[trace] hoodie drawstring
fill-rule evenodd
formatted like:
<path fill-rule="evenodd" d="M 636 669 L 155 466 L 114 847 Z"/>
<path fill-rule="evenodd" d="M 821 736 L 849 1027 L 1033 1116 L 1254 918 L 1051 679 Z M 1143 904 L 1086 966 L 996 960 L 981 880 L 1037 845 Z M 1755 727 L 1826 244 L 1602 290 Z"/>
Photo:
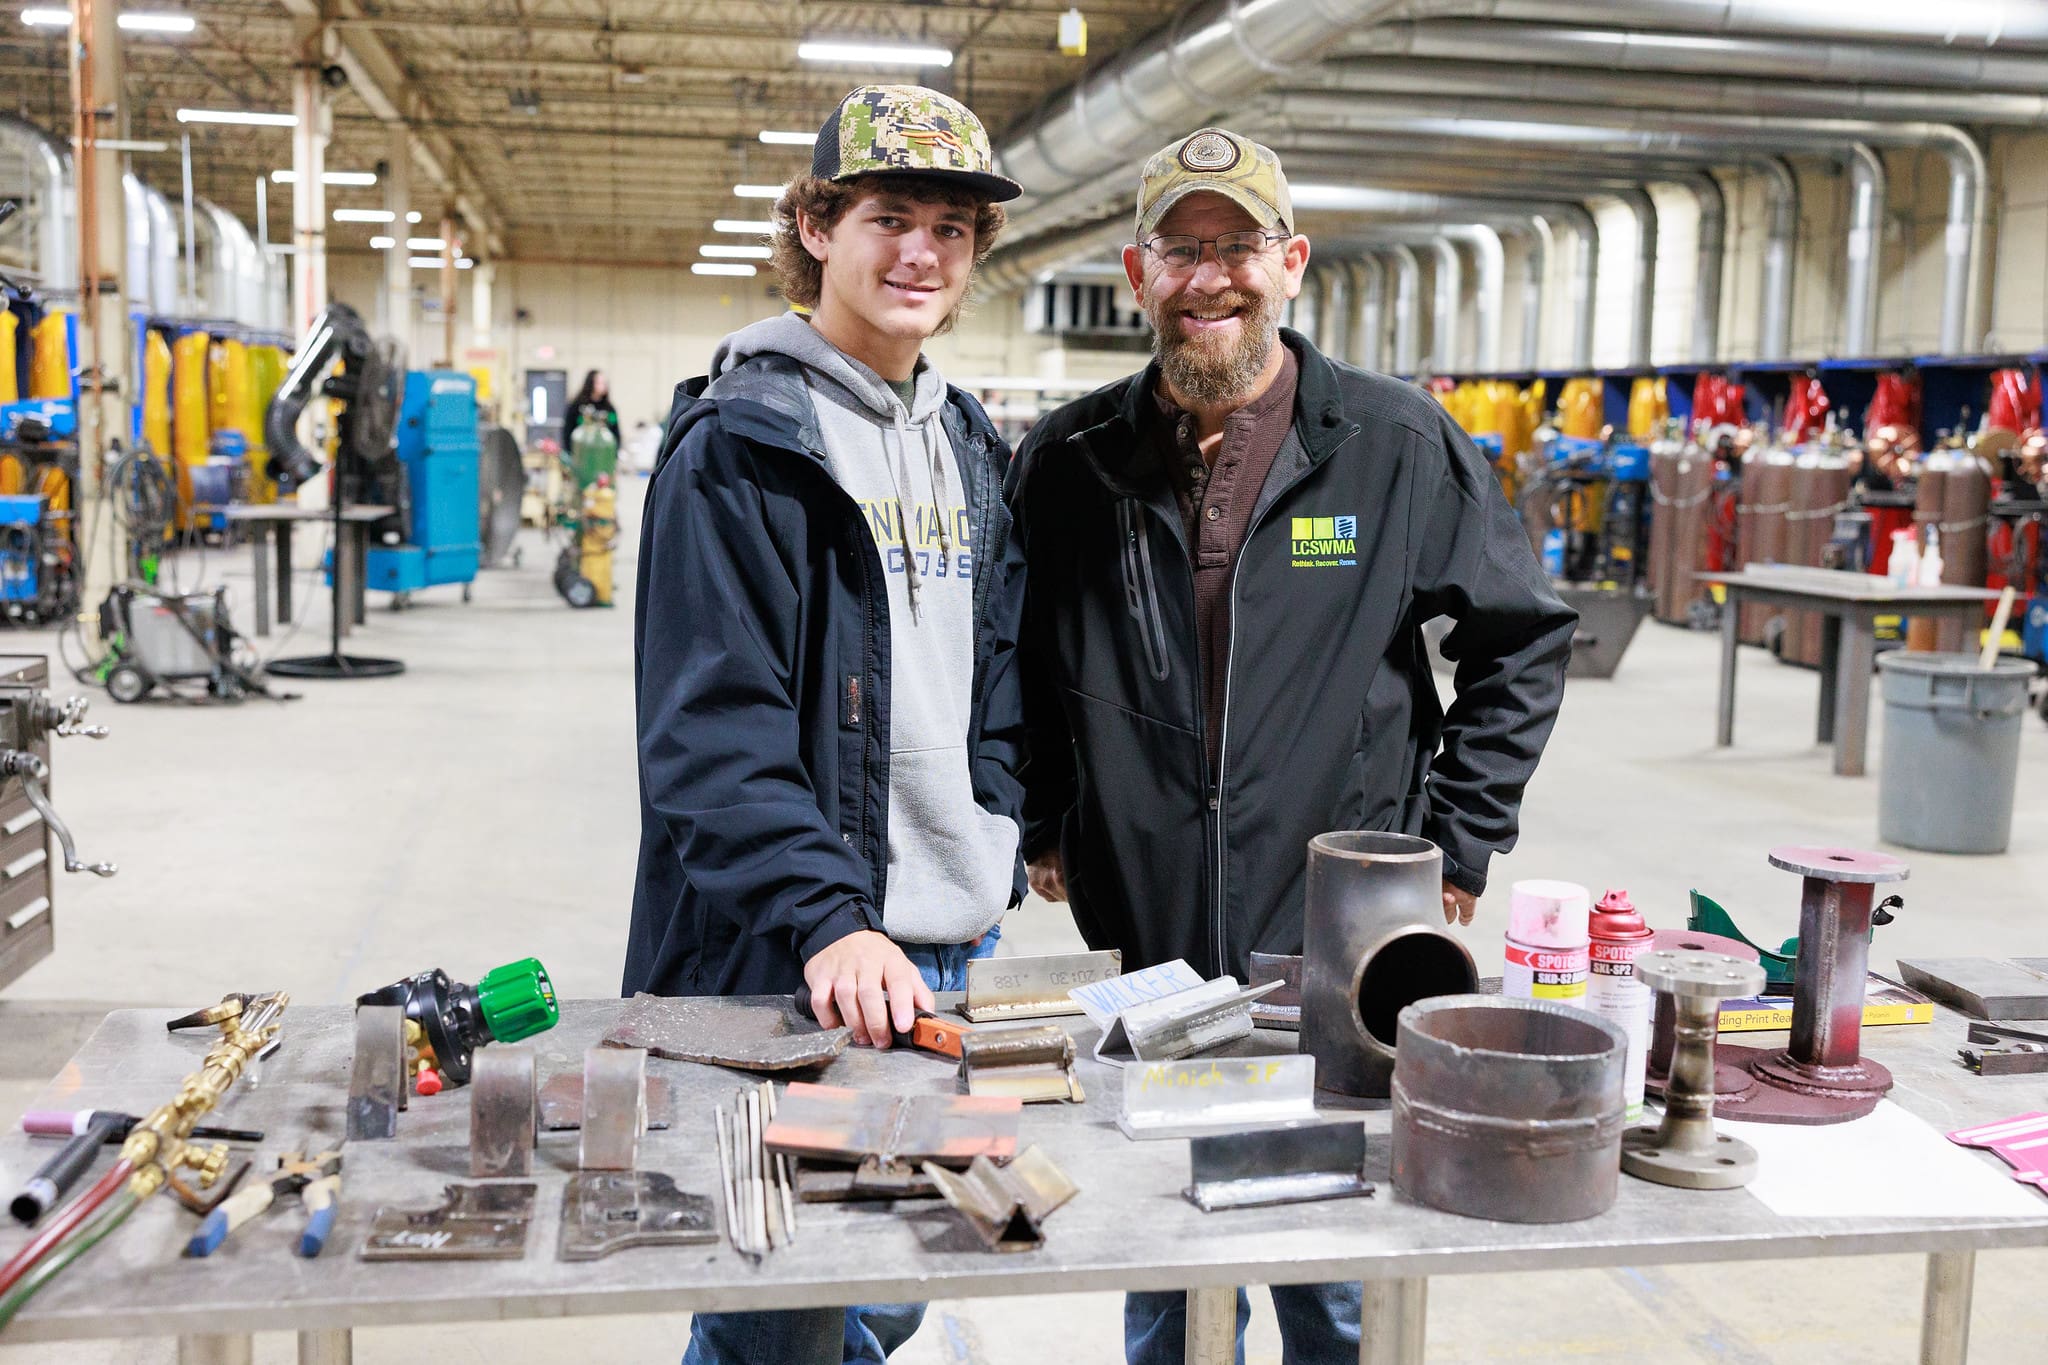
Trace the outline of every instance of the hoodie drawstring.
<path fill-rule="evenodd" d="M 889 465 L 898 503 L 898 540 L 905 559 L 906 581 L 913 622 L 919 620 L 922 574 L 908 535 L 908 522 L 918 514 L 923 502 L 918 499 L 908 457 L 909 425 L 907 410 L 899 406 L 894 414 L 895 458 Z M 949 561 L 952 551 L 945 497 L 945 451 L 938 438 L 936 411 L 917 424 L 921 431 L 940 551 Z"/>

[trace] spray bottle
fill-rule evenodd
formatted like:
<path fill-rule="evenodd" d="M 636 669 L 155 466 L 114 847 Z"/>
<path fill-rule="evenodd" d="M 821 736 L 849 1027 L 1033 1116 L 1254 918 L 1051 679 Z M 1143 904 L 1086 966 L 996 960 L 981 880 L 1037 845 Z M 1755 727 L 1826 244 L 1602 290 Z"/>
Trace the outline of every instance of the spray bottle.
<path fill-rule="evenodd" d="M 1584 886 L 1560 881 L 1533 880 L 1514 883 L 1511 894 L 1503 976 L 1503 996 L 1552 1001 L 1581 1006 L 1585 1004 L 1589 963 L 1589 931 L 1590 895 Z"/>
<path fill-rule="evenodd" d="M 1632 904 L 1626 890 L 1609 890 L 1600 900 L 1589 918 L 1590 968 L 1584 1007 L 1619 1027 L 1628 1040 L 1624 1088 L 1627 1123 L 1633 1125 L 1642 1118 L 1647 1059 L 1655 997 L 1635 976 L 1635 955 L 1650 948 L 1655 936 Z"/>
<path fill-rule="evenodd" d="M 1914 586 L 1917 582 L 1919 557 L 1917 545 L 1912 530 L 1897 530 L 1892 532 L 1890 553 L 1887 563 L 1887 576 L 1893 586 L 1901 588 Z"/>

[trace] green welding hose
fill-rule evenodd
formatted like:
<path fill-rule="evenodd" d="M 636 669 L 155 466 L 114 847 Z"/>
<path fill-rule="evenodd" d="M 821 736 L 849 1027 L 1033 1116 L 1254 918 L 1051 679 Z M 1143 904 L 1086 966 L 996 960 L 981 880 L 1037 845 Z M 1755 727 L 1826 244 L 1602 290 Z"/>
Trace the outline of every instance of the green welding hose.
<path fill-rule="evenodd" d="M 26 1302 L 51 1280 L 115 1230 L 138 1207 L 139 1201 L 136 1195 L 124 1187 L 91 1221 L 83 1225 L 46 1257 L 4 1296 L 0 1296 L 0 1329 L 4 1329 Z"/>

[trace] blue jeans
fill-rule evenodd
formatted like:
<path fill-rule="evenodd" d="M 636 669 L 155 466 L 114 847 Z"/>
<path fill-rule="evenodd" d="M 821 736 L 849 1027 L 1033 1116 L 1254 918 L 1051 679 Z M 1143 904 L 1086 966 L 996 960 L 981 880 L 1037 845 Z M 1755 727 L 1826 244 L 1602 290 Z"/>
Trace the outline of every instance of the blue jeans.
<path fill-rule="evenodd" d="M 1362 1286 L 1357 1282 L 1270 1286 L 1282 1338 L 1286 1365 L 1354 1365 L 1359 1358 Z M 1180 1291 L 1128 1293 L 1124 1310 L 1127 1365 L 1180 1365 L 1184 1358 L 1186 1326 L 1186 1294 Z M 1236 1363 L 1244 1365 L 1244 1337 L 1250 1314 L 1248 1294 L 1240 1287 L 1236 1299 Z"/>
<path fill-rule="evenodd" d="M 880 1365 L 919 1328 L 926 1309 L 922 1302 L 782 1311 L 694 1314 L 683 1365 Z M 992 927 L 978 944 L 899 944 L 933 991 L 964 990 L 967 961 L 992 955 L 1000 936 L 1000 926 Z"/>

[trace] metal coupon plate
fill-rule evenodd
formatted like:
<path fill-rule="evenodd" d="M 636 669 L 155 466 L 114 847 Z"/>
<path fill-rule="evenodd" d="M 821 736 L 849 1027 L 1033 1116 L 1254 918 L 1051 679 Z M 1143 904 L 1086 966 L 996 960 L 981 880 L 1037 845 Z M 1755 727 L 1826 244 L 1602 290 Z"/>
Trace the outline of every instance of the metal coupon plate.
<path fill-rule="evenodd" d="M 792 1082 L 781 1097 L 776 1116 L 764 1132 L 764 1145 L 771 1151 L 799 1157 L 848 1162 L 875 1159 L 883 1163 L 901 1163 L 913 1170 L 923 1160 L 963 1168 L 978 1154 L 1002 1160 L 1016 1153 L 1021 1104 L 1015 1097 L 916 1095 L 917 1096 Z"/>
<path fill-rule="evenodd" d="M 646 1071 L 647 1054 L 643 1049 L 602 1046 L 586 1050 L 584 1066 L 584 1121 L 580 1133 L 579 1167 L 584 1170 L 631 1171 L 637 1164 L 639 1141 L 647 1126 Z"/>
<path fill-rule="evenodd" d="M 963 1036 L 960 1072 L 968 1095 L 1012 1096 L 1025 1103 L 1083 1101 L 1086 1096 L 1074 1068 L 1076 1046 L 1071 1036 L 1059 1025 L 1050 1023 L 1009 1028 L 983 1029 Z"/>
<path fill-rule="evenodd" d="M 1071 991 L 1121 974 L 1121 953 L 1114 950 L 1087 953 L 1028 957 L 998 957 L 968 961 L 966 999 L 959 1009 L 970 1021 L 979 1022 L 1062 1016 L 1085 1012 L 1070 996 Z"/>
<path fill-rule="evenodd" d="M 396 1138 L 398 1113 L 406 1108 L 407 1088 L 403 1006 L 358 1006 L 355 1015 L 355 1040 L 346 1117 L 346 1137 L 351 1142 Z"/>
<path fill-rule="evenodd" d="M 1247 1058 L 1196 1059 L 1128 1064 L 1123 1069 L 1123 1102 L 1117 1125 L 1132 1139 L 1178 1138 L 1312 1122 L 1319 1117 L 1314 1107 L 1315 1061 L 1310 1055 Z"/>
<path fill-rule="evenodd" d="M 975 1159 L 964 1173 L 956 1173 L 927 1162 L 923 1169 L 947 1202 L 963 1215 L 988 1250 L 1007 1252 L 1037 1250 L 1043 1243 L 1042 1225 L 1048 1216 L 1079 1192 L 1072 1180 L 1035 1145 L 1000 1168 L 983 1156 Z"/>
<path fill-rule="evenodd" d="M 518 1177 L 532 1175 L 538 1116 L 535 1055 L 531 1047 L 501 1045 L 480 1050 L 475 1054 L 470 1089 L 470 1175 L 479 1178 Z"/>
<path fill-rule="evenodd" d="M 1376 1187 L 1364 1174 L 1366 1143 L 1363 1123 L 1353 1120 L 1310 1124 L 1276 1130 L 1229 1133 L 1194 1138 L 1191 1142 L 1191 1183 L 1183 1195 L 1206 1212 L 1370 1195 Z"/>
<path fill-rule="evenodd" d="M 1119 1014 L 1095 1045 L 1094 1058 L 1117 1066 L 1133 1061 L 1164 1061 L 1186 1057 L 1251 1035 L 1253 1002 L 1281 988 L 1278 980 L 1259 987 L 1240 989 L 1234 978 L 1225 976 L 1188 990 L 1131 1006 Z"/>
<path fill-rule="evenodd" d="M 634 1246 L 715 1243 L 720 1235 L 711 1199 L 678 1190 L 670 1176 L 655 1171 L 619 1172 L 580 1172 L 568 1179 L 563 1193 L 559 1256 L 564 1261 L 594 1260 L 620 1249 Z"/>
<path fill-rule="evenodd" d="M 1301 1012 L 1301 987 L 1303 959 L 1297 955 L 1267 954 L 1254 952 L 1249 955 L 1248 985 L 1255 987 L 1279 981 L 1279 988 L 1252 1006 L 1252 1016 L 1256 1027 L 1299 1032 Z"/>
<path fill-rule="evenodd" d="M 541 1128 L 550 1131 L 573 1131 L 581 1128 L 583 1121 L 583 1075 L 579 1072 L 564 1071 L 555 1074 L 541 1085 L 539 1099 Z M 674 1100 L 666 1079 L 656 1075 L 648 1075 L 647 1080 L 648 1131 L 665 1130 L 673 1125 Z"/>
<path fill-rule="evenodd" d="M 518 1259 L 524 1256 L 527 1233 L 532 1217 L 537 1187 L 530 1183 L 452 1184 L 445 1188 L 443 1205 L 433 1209 L 379 1208 L 359 1256 L 365 1260 Z"/>

